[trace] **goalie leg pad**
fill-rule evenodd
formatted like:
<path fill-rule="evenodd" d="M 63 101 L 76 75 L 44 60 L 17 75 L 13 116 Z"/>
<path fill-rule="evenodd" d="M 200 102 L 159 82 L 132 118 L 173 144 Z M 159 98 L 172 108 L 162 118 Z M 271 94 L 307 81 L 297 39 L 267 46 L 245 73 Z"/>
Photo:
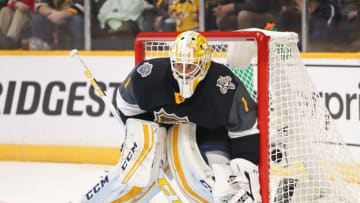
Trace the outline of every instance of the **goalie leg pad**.
<path fill-rule="evenodd" d="M 112 168 L 109 172 L 84 195 L 81 202 L 86 203 L 111 202 L 116 200 L 122 202 L 131 202 L 136 200 L 138 202 L 147 202 L 155 193 L 150 191 L 159 190 L 159 188 L 154 186 L 155 184 L 155 180 L 158 176 L 163 163 L 165 162 L 166 154 L 166 143 L 165 139 L 166 133 L 166 129 L 158 126 L 158 124 L 152 122 L 135 119 L 128 119 L 127 124 L 126 122 L 127 135 L 123 144 L 121 157 L 117 165 Z"/>
<path fill-rule="evenodd" d="M 153 122 L 136 119 L 128 119 L 126 123 L 127 134 L 122 149 L 122 156 L 120 162 L 120 182 L 124 184 L 130 184 L 139 187 L 145 187 L 153 183 L 158 176 L 161 169 L 166 160 L 165 140 L 166 136 L 166 130 L 164 127 L 160 127 L 157 123 Z"/>
<path fill-rule="evenodd" d="M 136 197 L 144 189 L 137 187 L 133 187 L 129 185 L 121 184 L 118 179 L 119 175 L 119 169 L 121 165 L 117 164 L 106 174 L 92 187 L 83 196 L 80 203 L 94 203 L 111 202 L 117 199 L 121 199 L 121 202 L 127 202 Z"/>
<path fill-rule="evenodd" d="M 193 201 L 190 202 L 212 202 L 212 196 L 211 192 L 213 184 L 213 174 L 211 168 L 206 163 L 202 157 L 196 142 L 196 128 L 195 124 L 181 124 L 171 127 L 168 132 L 167 149 L 168 160 L 171 171 L 177 184 L 186 198 Z"/>

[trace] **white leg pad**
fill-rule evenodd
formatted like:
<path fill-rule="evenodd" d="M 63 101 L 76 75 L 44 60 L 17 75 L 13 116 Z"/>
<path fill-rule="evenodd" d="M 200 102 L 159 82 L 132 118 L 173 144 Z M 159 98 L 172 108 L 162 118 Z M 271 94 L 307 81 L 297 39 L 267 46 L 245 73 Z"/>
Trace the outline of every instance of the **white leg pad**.
<path fill-rule="evenodd" d="M 134 199 L 141 190 L 140 188 L 133 187 L 129 185 L 121 184 L 119 181 L 119 173 L 118 173 L 120 166 L 118 163 L 116 166 L 112 168 L 109 172 L 102 177 L 100 179 L 97 183 L 84 194 L 81 200 L 81 203 L 108 203 L 120 198 L 124 198 L 122 202 L 127 202 L 126 200 Z M 132 194 L 132 196 L 129 195 L 130 191 Z"/>
<path fill-rule="evenodd" d="M 153 122 L 146 121 L 135 119 L 128 119 L 127 124 L 126 122 L 127 135 L 122 148 L 121 157 L 117 165 L 113 167 L 110 171 L 83 196 L 81 202 L 84 203 L 106 203 L 114 201 L 123 202 L 147 202 L 160 190 L 155 181 L 158 177 L 161 169 L 166 160 L 166 129 Z"/>
<path fill-rule="evenodd" d="M 168 162 L 169 162 L 170 169 L 174 177 L 175 181 L 183 193 L 185 198 L 190 202 L 212 202 L 212 198 L 211 189 L 213 185 L 213 174 L 211 168 L 205 163 L 197 146 L 196 139 L 196 128 L 195 124 L 190 123 L 188 124 L 181 124 L 171 127 L 168 132 L 167 145 Z"/>
<path fill-rule="evenodd" d="M 127 134 L 125 140 L 122 151 L 122 157 L 120 161 L 120 176 L 119 178 L 121 183 L 139 187 L 146 187 L 153 183 L 158 176 L 163 163 L 166 161 L 166 151 L 165 144 L 166 130 L 164 127 L 160 127 L 157 123 L 153 122 L 136 119 L 128 119 L 126 123 Z"/>

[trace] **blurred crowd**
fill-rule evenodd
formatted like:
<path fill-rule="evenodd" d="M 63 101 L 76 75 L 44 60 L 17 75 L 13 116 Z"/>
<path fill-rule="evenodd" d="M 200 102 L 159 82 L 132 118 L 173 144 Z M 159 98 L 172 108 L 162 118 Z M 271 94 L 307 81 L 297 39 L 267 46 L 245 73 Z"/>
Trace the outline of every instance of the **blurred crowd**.
<path fill-rule="evenodd" d="M 90 15 L 92 49 L 118 50 L 125 49 L 132 49 L 134 39 L 137 33 L 150 31 L 157 32 L 196 30 L 200 30 L 199 11 L 203 9 L 205 17 L 204 25 L 205 31 L 227 31 L 250 28 L 258 28 L 282 31 L 292 31 L 301 34 L 302 9 L 307 8 L 308 28 L 307 35 L 313 51 L 360 51 L 360 0 L 307 0 L 306 6 L 302 5 L 303 0 L 203 0 L 202 4 L 197 0 L 90 0 Z M 50 50 L 55 49 L 84 49 L 84 15 L 84 0 L 0 0 L 0 49 Z M 205 8 L 200 8 L 201 4 Z"/>

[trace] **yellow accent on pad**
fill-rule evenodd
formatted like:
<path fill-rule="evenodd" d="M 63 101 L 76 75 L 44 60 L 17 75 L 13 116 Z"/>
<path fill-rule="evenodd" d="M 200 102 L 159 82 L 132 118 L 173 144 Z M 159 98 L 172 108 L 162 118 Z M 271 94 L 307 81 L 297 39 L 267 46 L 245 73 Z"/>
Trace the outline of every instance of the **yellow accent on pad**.
<path fill-rule="evenodd" d="M 178 141 L 179 133 L 179 125 L 175 125 L 173 131 L 173 138 L 172 142 L 173 152 L 172 156 L 173 155 L 171 163 L 175 169 L 177 173 L 173 175 L 175 175 L 179 178 L 181 182 L 179 183 L 183 190 L 185 192 L 195 200 L 197 201 L 195 202 L 208 202 L 208 201 L 201 197 L 197 192 L 193 191 L 186 180 L 184 172 L 182 168 L 182 167 L 179 154 L 179 145 Z"/>
<path fill-rule="evenodd" d="M 133 201 L 136 202 L 137 202 L 143 198 L 146 194 L 150 192 L 153 187 L 155 186 L 155 182 L 154 182 L 148 187 L 147 187 L 145 191 L 141 193 L 142 194 Z"/>
<path fill-rule="evenodd" d="M 130 179 L 134 174 L 136 170 L 140 167 L 141 164 L 144 160 L 153 147 L 154 143 L 154 132 L 151 126 L 150 125 L 150 128 L 148 124 L 143 124 L 144 138 L 144 147 L 142 151 L 140 153 L 132 166 L 129 171 L 124 177 L 122 181 L 122 183 L 127 184 Z"/>
<path fill-rule="evenodd" d="M 249 110 L 248 103 L 246 99 L 244 98 L 246 97 L 242 97 L 241 100 L 242 101 L 245 112 L 248 112 Z"/>
<path fill-rule="evenodd" d="M 172 200 L 172 203 L 181 203 L 181 200 L 179 200 L 177 195 L 175 191 L 171 185 L 166 178 L 162 177 L 164 178 L 161 178 L 157 179 L 157 182 L 160 188 L 166 196 L 177 198 L 176 200 Z"/>
<path fill-rule="evenodd" d="M 143 189 L 144 188 L 138 187 L 132 187 L 130 191 L 123 196 L 122 196 L 118 199 L 114 201 L 111 202 L 113 203 L 119 203 L 124 202 L 130 200 L 138 195 Z"/>

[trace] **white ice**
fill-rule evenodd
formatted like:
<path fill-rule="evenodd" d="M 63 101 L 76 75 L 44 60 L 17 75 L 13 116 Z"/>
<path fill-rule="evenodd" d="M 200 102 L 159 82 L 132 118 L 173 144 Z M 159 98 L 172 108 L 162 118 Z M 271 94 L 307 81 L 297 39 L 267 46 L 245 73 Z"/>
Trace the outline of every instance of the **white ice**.
<path fill-rule="evenodd" d="M 104 174 L 106 169 L 107 170 L 113 166 L 107 165 L 81 164 L 49 163 L 35 162 L 22 162 L 0 161 L 0 203 L 66 203 L 79 201 L 82 194 L 88 190 L 93 184 L 97 182 L 100 176 Z M 168 202 L 162 194 L 158 194 L 152 202 Z"/>

